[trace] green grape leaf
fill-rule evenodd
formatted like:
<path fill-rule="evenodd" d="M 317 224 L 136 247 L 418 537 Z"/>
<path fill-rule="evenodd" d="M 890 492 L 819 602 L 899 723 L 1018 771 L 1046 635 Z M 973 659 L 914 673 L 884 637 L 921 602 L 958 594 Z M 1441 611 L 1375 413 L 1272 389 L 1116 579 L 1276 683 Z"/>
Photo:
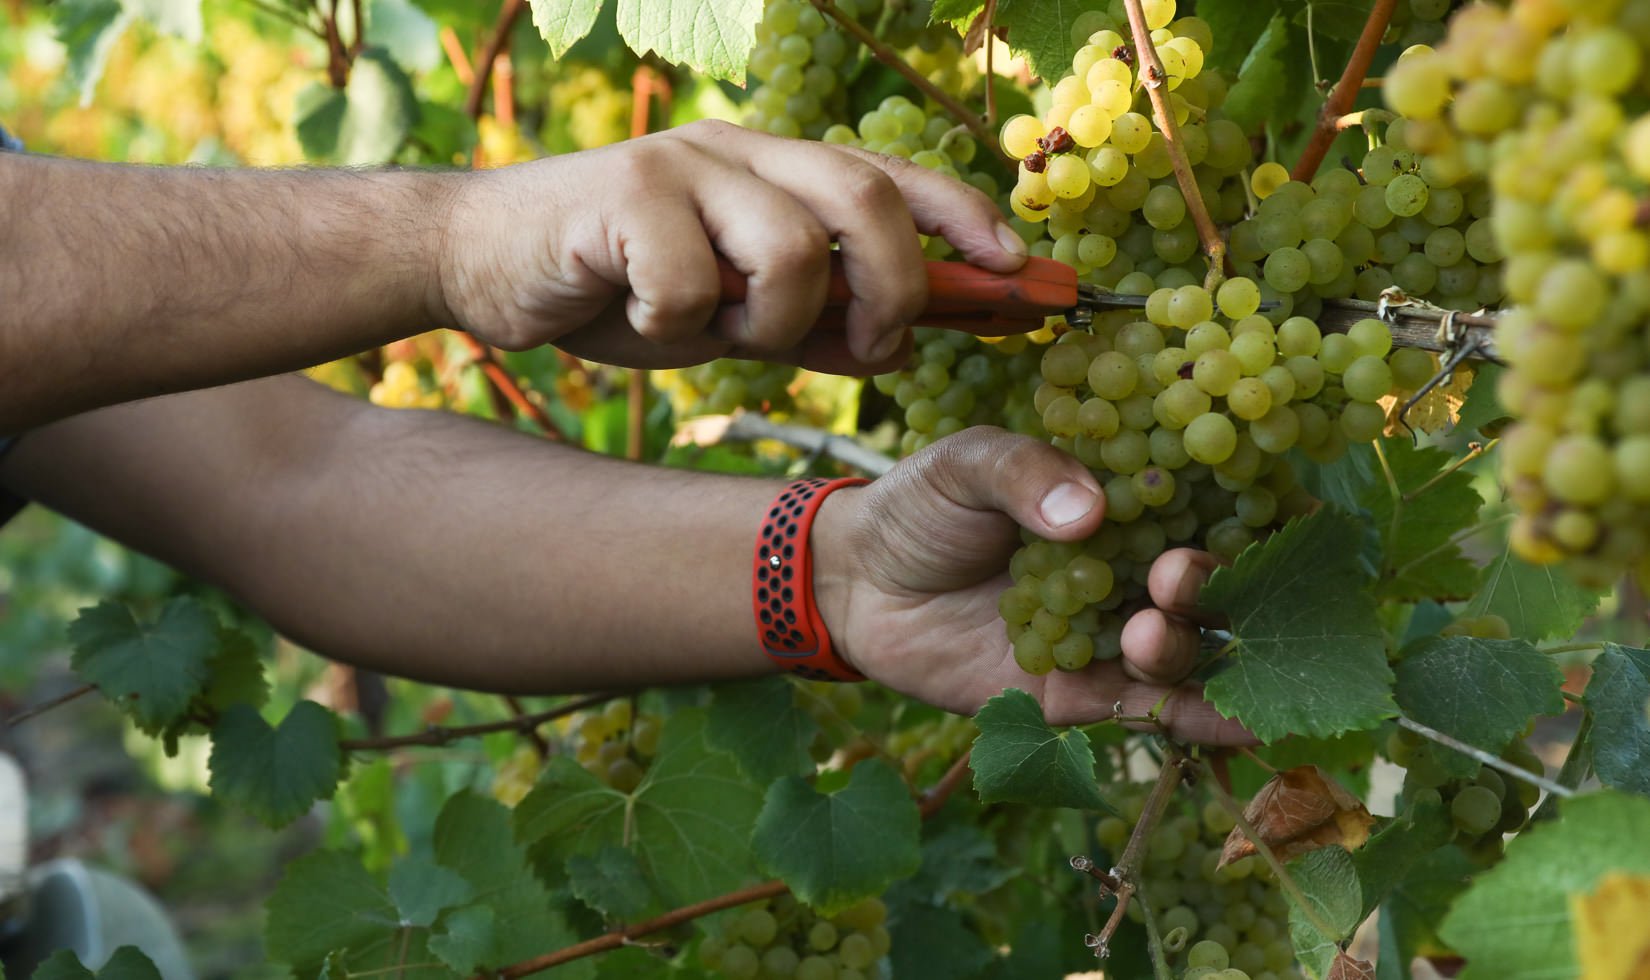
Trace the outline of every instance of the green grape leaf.
<path fill-rule="evenodd" d="M 1362 888 L 1363 905 L 1362 916 L 1367 916 L 1384 902 L 1426 856 L 1449 843 L 1454 833 L 1445 803 L 1437 802 L 1427 805 L 1413 804 L 1403 813 L 1389 821 L 1352 855 Z"/>
<path fill-rule="evenodd" d="M 757 680 L 715 686 L 704 735 L 708 745 L 733 757 L 743 772 L 756 782 L 766 784 L 785 777 L 812 773 L 815 767 L 808 748 L 820 729 L 812 716 L 796 704 L 796 686 L 784 677 L 774 676 Z"/>
<path fill-rule="evenodd" d="M 428 947 L 444 964 L 460 975 L 470 973 L 479 964 L 488 962 L 496 945 L 498 915 L 493 906 L 477 904 L 457 909 L 444 916 L 441 925 L 428 940 Z"/>
<path fill-rule="evenodd" d="M 743 84 L 749 53 L 754 45 L 755 27 L 762 17 L 763 0 L 617 0 L 616 23 L 621 36 L 638 56 L 653 52 L 664 60 L 736 84 Z"/>
<path fill-rule="evenodd" d="M 1484 501 L 1473 485 L 1474 476 L 1463 468 L 1441 476 L 1455 456 L 1440 449 L 1413 446 L 1408 439 L 1386 439 L 1381 445 L 1399 492 L 1414 497 L 1398 505 L 1387 482 L 1365 488 L 1360 501 L 1380 535 L 1384 563 L 1375 590 L 1378 598 L 1414 601 L 1426 598 L 1437 600 L 1464 599 L 1474 594 L 1481 572 L 1463 553 L 1453 537 L 1463 528 L 1473 526 Z"/>
<path fill-rule="evenodd" d="M 560 60 L 568 49 L 590 32 L 605 0 L 533 0 L 530 5 L 534 25 L 549 46 L 552 59 Z"/>
<path fill-rule="evenodd" d="M 1015 51 L 1024 54 L 1033 72 L 1052 84 L 1070 71 L 1076 48 L 1072 41 L 1071 30 L 1074 21 L 1079 14 L 1092 10 L 1106 11 L 1107 5 L 1103 0 L 998 0 L 993 24 L 1006 32 L 1006 42 Z"/>
<path fill-rule="evenodd" d="M 1593 712 L 1592 760 L 1595 773 L 1605 785 L 1650 796 L 1650 720 L 1646 716 L 1646 706 L 1650 701 L 1650 651 L 1606 643 L 1592 665 L 1592 674 L 1584 694 L 1586 706 Z"/>
<path fill-rule="evenodd" d="M 113 701 L 144 731 L 153 735 L 182 718 L 191 701 L 207 682 L 208 664 L 217 648 L 219 624 L 211 612 L 190 598 L 170 600 L 154 623 L 140 623 L 124 604 L 107 601 L 81 611 L 77 619 L 69 625 L 68 634 L 74 650 L 70 661 L 75 671 Z"/>
<path fill-rule="evenodd" d="M 1331 845 L 1307 853 L 1289 863 L 1287 867 L 1318 920 L 1336 932 L 1326 937 L 1303 912 L 1300 906 L 1292 899 L 1289 914 L 1289 933 L 1298 958 L 1312 976 L 1325 976 L 1332 961 L 1339 951 L 1338 942 L 1351 935 L 1363 918 L 1362 890 L 1352 855 L 1342 847 Z"/>
<path fill-rule="evenodd" d="M 259 709 L 267 703 L 270 690 L 256 644 L 243 631 L 225 628 L 220 630 L 217 650 L 207 662 L 207 681 L 199 699 L 213 713 L 220 713 L 235 703 L 244 703 Z"/>
<path fill-rule="evenodd" d="M 100 969 L 95 973 L 84 966 L 76 954 L 68 949 L 59 950 L 38 967 L 33 974 L 34 980 L 162 980 L 159 970 L 150 959 L 135 946 L 127 945 L 117 948 Z M 5 976 L 0 971 L 0 980 Z"/>
<path fill-rule="evenodd" d="M 1209 23 L 1213 40 L 1213 47 L 1206 57 L 1206 66 L 1223 69 L 1228 75 L 1235 75 L 1271 21 L 1264 8 L 1270 4 L 1253 0 L 1198 0 L 1197 16 Z"/>
<path fill-rule="evenodd" d="M 956 26 L 959 31 L 965 31 L 984 8 L 984 0 L 935 0 L 931 8 L 930 23 L 947 23 Z"/>
<path fill-rule="evenodd" d="M 1425 947 L 1442 946 L 1436 930 L 1453 903 L 1482 869 L 1455 846 L 1443 846 L 1421 854 L 1381 906 L 1378 976 L 1382 978 L 1399 977 L 1410 980 L 1409 963 Z"/>
<path fill-rule="evenodd" d="M 265 946 L 277 960 L 300 970 L 317 968 L 329 953 L 345 949 L 362 952 L 388 944 L 399 925 L 399 914 L 384 888 L 377 882 L 354 855 L 336 851 L 317 851 L 287 864 L 285 874 L 266 903 Z"/>
<path fill-rule="evenodd" d="M 1356 514 L 1364 511 L 1363 498 L 1372 488 L 1387 486 L 1372 444 L 1356 444 L 1349 447 L 1341 457 L 1329 463 L 1317 463 L 1298 451 L 1292 451 L 1289 458 L 1298 475 L 1301 486 L 1315 498 L 1347 512 Z"/>
<path fill-rule="evenodd" d="M 181 38 L 190 44 L 198 44 L 202 37 L 202 24 L 201 0 L 123 0 L 124 5 L 133 16 L 150 24 L 159 32 Z"/>
<path fill-rule="evenodd" d="M 558 876 L 570 855 L 596 853 L 604 844 L 623 845 L 630 821 L 629 841 L 648 877 L 656 883 L 660 899 L 673 906 L 707 898 L 739 886 L 752 869 L 748 843 L 762 799 L 761 791 L 741 775 L 732 757 L 709 748 L 705 738 L 706 718 L 702 708 L 674 711 L 665 724 L 657 756 L 635 793 L 625 796 L 605 786 L 571 760 L 560 756 L 550 759 L 536 788 L 515 808 L 516 837 L 529 844 L 534 861 L 547 877 Z"/>
<path fill-rule="evenodd" d="M 491 944 L 485 957 L 463 969 L 503 966 L 573 942 L 578 938 L 552 901 L 549 893 L 535 875 L 524 847 L 512 837 L 510 811 L 497 801 L 464 791 L 449 798 L 437 818 L 432 841 L 437 862 L 462 876 L 473 887 L 476 904 L 489 907 L 495 915 Z"/>
<path fill-rule="evenodd" d="M 211 789 L 218 798 L 240 804 L 271 827 L 279 827 L 306 813 L 317 800 L 331 798 L 344 772 L 344 759 L 338 744 L 338 721 L 332 713 L 313 701 L 298 702 L 278 726 L 272 726 L 250 705 L 238 704 L 227 709 L 213 727 L 209 761 Z"/>
<path fill-rule="evenodd" d="M 1328 507 L 1292 522 L 1260 546 L 1246 550 L 1231 567 L 1218 569 L 1202 591 L 1201 605 L 1229 616 L 1237 649 L 1226 668 L 1207 681 L 1206 695 L 1223 715 L 1236 718 L 1264 742 L 1299 733 L 1321 737 L 1372 727 L 1397 711 L 1391 692 L 1393 676 L 1386 659 L 1384 632 L 1366 587 L 1372 576 L 1359 545 L 1368 530 L 1362 522 Z"/>
<path fill-rule="evenodd" d="M 1536 980 L 1575 975 L 1578 971 L 1571 925 L 1571 896 L 1592 891 L 1606 872 L 1650 875 L 1650 848 L 1641 845 L 1650 838 L 1650 800 L 1606 790 L 1561 801 L 1559 820 L 1536 825 L 1510 841 L 1502 863 L 1479 875 L 1455 903 L 1441 927 L 1441 937 L 1468 960 L 1460 980 Z"/>
<path fill-rule="evenodd" d="M 981 937 L 979 928 L 965 922 L 957 910 L 917 904 L 904 910 L 889 925 L 892 941 L 889 957 L 894 978 L 952 978 L 969 977 L 993 960 L 994 952 Z"/>
<path fill-rule="evenodd" d="M 422 856 L 415 855 L 402 860 L 392 867 L 388 877 L 387 893 L 404 924 L 419 927 L 431 926 L 443 910 L 467 904 L 474 898 L 474 889 L 461 875 Z"/>
<path fill-rule="evenodd" d="M 1468 604 L 1464 614 L 1474 616 L 1493 614 L 1502 617 L 1509 625 L 1512 635 L 1535 642 L 1557 637 L 1571 638 L 1598 604 L 1603 593 L 1582 588 L 1561 566 L 1535 566 L 1520 560 L 1505 547 L 1486 568 L 1483 584 L 1478 593 Z"/>
<path fill-rule="evenodd" d="M 1351 42 L 1358 39 L 1368 18 L 1371 4 L 1368 0 L 1306 0 L 1306 2 L 1294 2 L 1289 5 L 1297 8 L 1292 21 L 1304 30 L 1309 26 L 1321 38 L 1325 37 Z"/>
<path fill-rule="evenodd" d="M 1097 790 L 1094 755 L 1088 737 L 1080 729 L 1053 730 L 1044 720 L 1041 705 L 1027 692 L 1012 687 L 987 701 L 974 718 L 979 729 L 970 758 L 975 788 L 982 802 L 1014 802 L 1035 805 L 1112 810 Z"/>
<path fill-rule="evenodd" d="M 638 920 L 657 907 L 658 903 L 651 883 L 634 853 L 622 847 L 607 845 L 591 856 L 579 854 L 568 858 L 566 868 L 572 892 L 580 901 L 610 919 L 621 922 Z"/>
<path fill-rule="evenodd" d="M 367 48 L 356 57 L 346 87 L 342 92 L 317 83 L 299 92 L 295 118 L 296 130 L 305 155 L 315 162 L 328 162 L 354 166 L 386 163 L 393 158 L 418 120 L 418 103 L 408 76 L 382 49 Z"/>
<path fill-rule="evenodd" d="M 119 0 L 64 0 L 51 6 L 51 17 L 57 39 L 67 51 L 67 74 L 70 81 L 79 89 L 82 106 L 89 104 L 113 47 L 130 23 L 130 14 Z"/>
<path fill-rule="evenodd" d="M 1409 646 L 1397 667 L 1396 698 L 1408 717 L 1492 754 L 1499 751 L 1537 715 L 1561 713 L 1565 708 L 1561 690 L 1564 677 L 1554 661 L 1526 641 L 1451 636 L 1426 638 Z M 1476 773 L 1480 763 L 1455 751 L 1439 752 L 1438 758 L 1454 775 L 1465 776 Z"/>
<path fill-rule="evenodd" d="M 907 904 L 944 904 L 957 894 L 977 895 L 990 892 L 1015 876 L 1016 872 L 998 859 L 996 841 L 980 828 L 969 824 L 957 824 L 938 831 L 922 843 L 921 866 L 915 875 L 891 887 L 885 900 L 890 907 Z"/>
<path fill-rule="evenodd" d="M 836 914 L 863 899 L 881 894 L 892 882 L 915 873 L 922 862 L 919 842 L 921 818 L 915 801 L 901 777 L 879 759 L 871 759 L 854 766 L 848 785 L 828 795 L 817 792 L 803 779 L 792 776 L 770 785 L 750 843 L 762 870 L 782 878 L 799 899 L 828 916 Z"/>
<path fill-rule="evenodd" d="M 366 10 L 366 44 L 383 49 L 399 64 L 415 71 L 432 71 L 439 67 L 444 59 L 439 38 L 440 25 L 411 0 L 370 0 Z"/>
<path fill-rule="evenodd" d="M 1459 413 L 1456 430 L 1468 432 L 1479 432 L 1494 422 L 1506 418 L 1508 413 L 1500 403 L 1496 391 L 1498 379 L 1503 369 L 1498 364 L 1484 363 L 1477 366 Z"/>
<path fill-rule="evenodd" d="M 1273 114 L 1286 93 L 1286 60 L 1291 40 L 1287 21 L 1280 16 L 1274 16 L 1248 51 L 1238 69 L 1236 82 L 1232 85 L 1223 107 L 1226 115 L 1249 132 L 1254 132 Z"/>

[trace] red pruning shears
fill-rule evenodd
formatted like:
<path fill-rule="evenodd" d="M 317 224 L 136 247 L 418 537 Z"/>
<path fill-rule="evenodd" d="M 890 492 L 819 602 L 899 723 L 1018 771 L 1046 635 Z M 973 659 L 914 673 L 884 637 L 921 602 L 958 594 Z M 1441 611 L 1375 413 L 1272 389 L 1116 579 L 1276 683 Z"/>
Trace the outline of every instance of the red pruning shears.
<path fill-rule="evenodd" d="M 1063 316 L 1075 326 L 1087 325 L 1097 310 L 1143 308 L 1147 302 L 1144 296 L 1113 294 L 1090 285 L 1080 284 L 1074 268 L 1051 259 L 1032 257 L 1015 273 L 996 273 L 960 262 L 928 261 L 926 267 L 929 290 L 928 304 L 914 324 L 950 329 L 988 337 L 1032 332 L 1042 327 L 1047 316 Z M 833 253 L 826 308 L 819 323 L 823 326 L 840 325 L 852 296 L 839 254 Z M 739 302 L 746 296 L 746 282 L 742 275 L 724 260 L 719 262 L 724 302 Z"/>

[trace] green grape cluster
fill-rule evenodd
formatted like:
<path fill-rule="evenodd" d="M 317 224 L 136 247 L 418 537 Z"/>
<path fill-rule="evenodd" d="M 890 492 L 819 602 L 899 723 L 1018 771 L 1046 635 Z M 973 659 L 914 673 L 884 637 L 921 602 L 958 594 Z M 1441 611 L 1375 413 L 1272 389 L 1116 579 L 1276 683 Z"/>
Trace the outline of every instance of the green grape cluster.
<path fill-rule="evenodd" d="M 1522 830 L 1528 822 L 1530 810 L 1539 802 L 1540 790 L 1533 784 L 1484 765 L 1473 778 L 1453 778 L 1444 767 L 1441 754 L 1452 753 L 1405 729 L 1396 729 L 1388 740 L 1385 753 L 1390 760 L 1406 769 L 1403 798 L 1416 802 L 1426 800 L 1446 806 L 1455 831 L 1455 840 L 1470 857 L 1487 866 L 1501 857 L 1504 835 Z M 1538 776 L 1546 772 L 1540 759 L 1520 740 L 1513 740 L 1501 754 L 1502 759 Z"/>
<path fill-rule="evenodd" d="M 1265 298 L 1281 300 L 1280 315 L 1318 316 L 1323 300 L 1350 298 L 1376 302 L 1393 285 L 1409 297 L 1468 312 L 1496 304 L 1502 297 L 1500 257 L 1489 222 L 1490 196 L 1486 182 L 1435 158 L 1415 153 L 1406 143 L 1407 124 L 1399 119 L 1386 128 L 1385 142 L 1368 151 L 1358 172 L 1339 167 L 1322 171 L 1309 183 L 1276 179 L 1284 173 L 1276 163 L 1257 169 L 1251 185 L 1260 201 L 1254 216 L 1233 226 L 1229 249 L 1236 273 L 1263 281 Z"/>
<path fill-rule="evenodd" d="M 1451 0 L 1399 0 L 1395 7 L 1384 42 L 1406 48 L 1416 45 L 1428 45 L 1435 44 L 1442 39 L 1445 33 L 1444 19 L 1460 4 Z"/>
<path fill-rule="evenodd" d="M 1033 255 L 1054 258 L 1074 267 L 1083 280 L 1118 292 L 1144 294 L 1159 286 L 1175 286 L 1204 281 L 1207 265 L 1187 203 L 1176 180 L 1163 135 L 1156 130 L 1123 20 L 1102 11 L 1080 15 L 1073 34 L 1093 28 L 1073 57 L 1071 73 L 1059 79 L 1045 95 L 1050 107 L 1040 116 L 1024 114 L 1005 120 L 1000 135 L 1004 151 L 1020 161 L 1010 202 L 1015 224 Z M 1194 17 L 1173 20 L 1173 3 L 1146 4 L 1154 44 L 1167 73 L 1168 98 L 1179 127 L 1180 139 L 1204 201 L 1217 222 L 1241 219 L 1246 205 L 1242 175 L 1253 154 L 1242 128 L 1219 113 L 1228 88 L 1221 73 L 1202 70 L 1212 39 L 1208 24 Z"/>
<path fill-rule="evenodd" d="M 1042 352 L 1040 385 L 1033 403 L 1054 443 L 1090 467 L 1107 496 L 1107 522 L 1087 541 L 1055 543 L 1028 537 L 1009 565 L 1014 584 L 1001 595 L 999 605 L 1019 665 L 1029 673 L 1080 669 L 1093 660 L 1117 657 L 1125 619 L 1144 602 L 1151 563 L 1168 547 L 1197 547 L 1229 560 L 1283 521 L 1313 506 L 1283 454 L 1297 447 L 1310 459 L 1323 463 L 1341 457 L 1349 443 L 1374 440 L 1387 425 L 1381 398 L 1432 369 L 1424 352 L 1392 352 L 1390 331 L 1378 320 L 1359 321 L 1345 334 L 1323 334 L 1309 318 L 1292 317 L 1277 326 L 1256 313 L 1261 294 L 1254 281 L 1228 279 L 1214 295 L 1199 285 L 1159 288 L 1148 297 L 1144 320 L 1127 313 L 1098 318 L 1090 331 L 1071 330 Z"/>
<path fill-rule="evenodd" d="M 899 759 L 908 778 L 916 779 L 928 763 L 936 761 L 942 765 L 949 765 L 968 749 L 979 732 L 972 718 L 946 713 L 930 719 L 895 729 L 887 737 L 885 745 L 889 754 Z"/>
<path fill-rule="evenodd" d="M 1643 224 L 1642 200 L 1650 183 L 1650 115 L 1644 98 L 1650 82 L 1650 6 L 1617 1 L 1515 0 L 1504 7 L 1478 3 L 1457 13 L 1439 47 L 1411 49 L 1391 68 L 1383 85 L 1388 106 L 1405 117 L 1405 143 L 1454 170 L 1482 175 L 1491 191 L 1490 225 L 1496 250 L 1505 257 L 1503 280 L 1510 308 L 1498 322 L 1497 343 L 1506 364 L 1497 394 L 1516 422 L 1505 430 L 1500 455 L 1502 475 L 1518 514 L 1511 532 L 1512 548 L 1523 559 L 1541 564 L 1564 560 L 1587 583 L 1608 584 L 1629 568 L 1644 576 L 1650 551 L 1650 237 Z"/>
<path fill-rule="evenodd" d="M 867 899 L 832 917 L 823 917 L 788 894 L 731 912 L 720 934 L 706 936 L 699 944 L 698 960 L 715 976 L 738 980 L 862 980 L 884 976 L 880 964 L 891 947 L 891 937 L 885 925 L 886 908 L 880 899 Z"/>
<path fill-rule="evenodd" d="M 774 411 L 788 410 L 794 404 L 789 389 L 799 370 L 795 366 L 728 358 L 723 358 L 688 367 L 650 372 L 649 379 L 656 388 L 667 396 L 678 419 L 707 415 L 729 414 L 740 409 Z"/>
<path fill-rule="evenodd" d="M 614 789 L 624 793 L 633 792 L 640 784 L 648 767 L 658 750 L 662 721 L 659 716 L 645 712 L 637 712 L 631 699 L 623 698 L 607 702 L 599 712 L 582 712 L 570 716 L 568 727 L 571 734 L 570 748 L 574 759 L 584 768 Z"/>
<path fill-rule="evenodd" d="M 910 455 L 942 437 L 972 425 L 995 424 L 1022 433 L 1041 435 L 1040 422 L 1032 400 L 1040 380 L 1037 367 L 1043 349 L 1025 335 L 983 340 L 964 333 L 927 328 L 917 328 L 912 361 L 900 371 L 878 376 L 872 381 L 878 391 L 893 398 L 903 424 L 900 455 Z"/>
<path fill-rule="evenodd" d="M 1149 906 L 1173 966 L 1184 980 L 1281 980 L 1300 977 L 1288 931 L 1288 903 L 1267 865 L 1256 856 L 1245 857 L 1217 870 L 1224 842 L 1234 823 L 1222 807 L 1211 799 L 1199 809 L 1190 801 L 1172 805 L 1152 833 L 1140 872 L 1140 885 L 1135 900 Z M 1131 783 L 1114 799 L 1123 817 L 1104 817 L 1095 828 L 1098 841 L 1113 858 L 1120 855 L 1142 811 L 1149 786 Z M 1144 914 L 1131 906 L 1129 916 L 1139 922 Z"/>

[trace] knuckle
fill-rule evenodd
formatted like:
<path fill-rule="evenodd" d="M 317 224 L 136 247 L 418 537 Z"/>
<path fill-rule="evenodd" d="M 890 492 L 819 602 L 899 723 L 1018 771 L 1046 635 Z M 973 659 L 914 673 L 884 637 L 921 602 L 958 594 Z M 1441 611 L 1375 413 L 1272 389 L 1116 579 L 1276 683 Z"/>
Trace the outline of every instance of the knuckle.
<path fill-rule="evenodd" d="M 889 175 L 879 168 L 868 164 L 860 163 L 847 169 L 844 179 L 844 194 L 850 204 L 861 212 L 880 215 L 886 214 L 890 209 L 904 209 L 905 203 L 896 183 Z"/>
<path fill-rule="evenodd" d="M 829 261 L 830 238 L 824 229 L 816 223 L 789 225 L 773 235 L 767 250 L 767 257 L 774 272 L 788 276 L 804 275 L 815 276 L 823 273 Z"/>

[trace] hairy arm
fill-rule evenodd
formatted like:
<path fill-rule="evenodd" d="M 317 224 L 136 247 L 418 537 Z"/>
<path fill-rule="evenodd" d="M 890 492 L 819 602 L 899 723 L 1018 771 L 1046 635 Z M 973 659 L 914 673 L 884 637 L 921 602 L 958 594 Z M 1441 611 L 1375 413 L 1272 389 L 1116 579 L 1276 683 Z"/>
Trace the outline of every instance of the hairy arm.
<path fill-rule="evenodd" d="M 432 326 L 430 311 L 440 306 L 436 242 L 455 178 L 431 173 L 322 171 L 300 172 L 135 167 L 0 153 L 0 369 L 0 433 L 13 432 L 105 404 L 287 371 L 342 356 Z"/>

